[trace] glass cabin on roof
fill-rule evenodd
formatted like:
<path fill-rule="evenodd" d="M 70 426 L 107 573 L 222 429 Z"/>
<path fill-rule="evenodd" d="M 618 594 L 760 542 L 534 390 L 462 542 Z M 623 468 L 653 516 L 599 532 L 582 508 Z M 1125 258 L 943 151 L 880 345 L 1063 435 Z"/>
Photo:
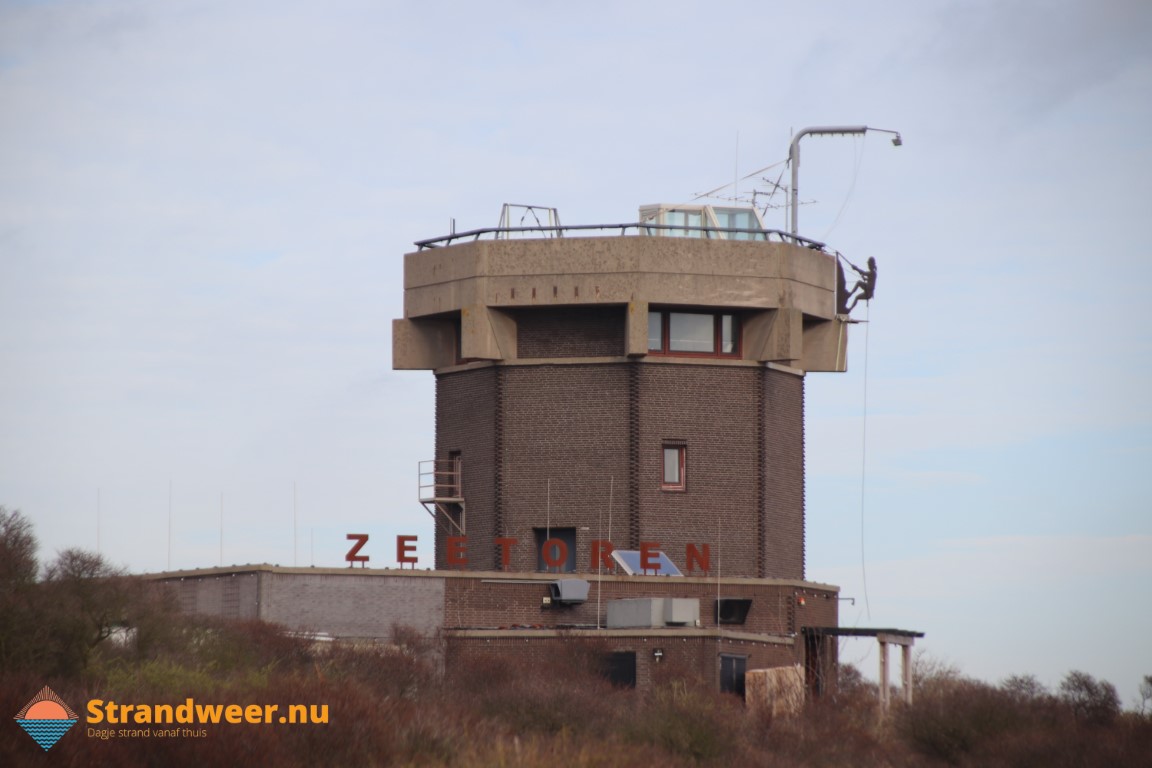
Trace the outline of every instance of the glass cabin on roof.
<path fill-rule="evenodd" d="M 641 230 L 644 234 L 660 236 L 742 240 L 766 240 L 765 227 L 758 211 L 751 207 L 736 207 L 704 205 L 681 205 L 655 204 L 640 207 L 640 223 L 662 225 L 669 228 L 647 227 Z"/>

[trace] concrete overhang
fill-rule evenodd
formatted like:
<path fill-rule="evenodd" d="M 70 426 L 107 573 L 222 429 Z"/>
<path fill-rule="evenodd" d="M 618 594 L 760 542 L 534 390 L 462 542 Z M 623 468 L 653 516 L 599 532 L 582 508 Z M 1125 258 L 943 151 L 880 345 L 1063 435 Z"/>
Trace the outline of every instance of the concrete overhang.
<path fill-rule="evenodd" d="M 759 310 L 788 308 L 798 310 L 806 317 L 830 320 L 835 317 L 836 263 L 833 255 L 788 243 L 635 236 L 476 241 L 405 254 L 405 318 L 412 319 L 446 314 L 480 306 L 496 309 L 543 306 L 640 303 Z"/>
<path fill-rule="evenodd" d="M 443 370 L 468 360 L 511 361 L 518 359 L 516 310 L 549 307 L 626 306 L 625 355 L 630 358 L 647 356 L 648 311 L 651 306 L 728 310 L 742 314 L 743 360 L 782 364 L 798 371 L 843 371 L 846 367 L 847 335 L 843 316 L 836 316 L 837 266 L 834 255 L 791 243 L 646 236 L 618 236 L 476 241 L 406 253 L 404 318 L 393 321 L 393 368 Z"/>

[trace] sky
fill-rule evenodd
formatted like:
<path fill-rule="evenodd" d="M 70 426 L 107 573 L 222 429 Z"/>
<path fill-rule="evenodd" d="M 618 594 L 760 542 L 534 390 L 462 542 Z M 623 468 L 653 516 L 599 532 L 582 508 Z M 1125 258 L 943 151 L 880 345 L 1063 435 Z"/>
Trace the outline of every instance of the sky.
<path fill-rule="evenodd" d="M 1152 252 L 1144 231 L 1152 206 L 1152 7 L 1142 0 L 907 0 L 903 2 L 556 3 L 243 2 L 111 0 L 0 0 L 0 503 L 32 519 L 45 561 L 69 546 L 93 549 L 136 573 L 233 563 L 341 566 L 349 531 L 370 533 L 370 565 L 392 566 L 396 534 L 418 534 L 422 564 L 430 565 L 431 521 L 417 502 L 417 462 L 433 455 L 432 373 L 391 370 L 391 320 L 402 316 L 402 257 L 420 239 L 497 224 L 502 203 L 555 206 L 565 224 L 635 221 L 640 204 L 680 202 L 786 159 L 791 133 L 807 126 L 864 125 L 901 131 L 901 148 L 885 134 L 805 137 L 801 144 L 799 230 L 854 260 L 878 259 L 877 296 L 851 331 L 848 373 L 807 376 L 807 578 L 842 586 L 841 624 L 923 630 L 918 649 L 983 680 L 1030 673 L 1052 687 L 1072 668 L 1112 681 L 1130 707 L 1141 676 L 1152 673 L 1152 506 L 1142 481 L 1152 466 L 1152 326 L 1139 298 L 1152 286 Z M 842 655 L 874 675 L 873 646 L 851 642 Z M 777 179 L 779 167 L 724 190 L 740 196 Z M 768 226 L 786 228 L 784 208 L 769 209 Z"/>

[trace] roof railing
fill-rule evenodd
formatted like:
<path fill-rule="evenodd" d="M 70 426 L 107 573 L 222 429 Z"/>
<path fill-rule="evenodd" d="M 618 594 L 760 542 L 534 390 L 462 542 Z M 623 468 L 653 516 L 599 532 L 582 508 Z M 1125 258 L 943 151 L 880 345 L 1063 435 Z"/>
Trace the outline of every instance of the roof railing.
<path fill-rule="evenodd" d="M 476 229 L 428 239 L 415 241 L 415 245 L 421 250 L 449 245 L 462 240 L 477 241 L 489 234 L 495 239 L 502 234 L 527 233 L 539 233 L 554 237 L 562 237 L 565 233 L 618 230 L 620 236 L 625 236 L 634 229 L 636 235 L 653 235 L 657 231 L 675 231 L 701 233 L 710 239 L 713 233 L 741 234 L 768 241 L 775 237 L 781 242 L 789 242 L 815 250 L 825 250 L 825 243 L 774 229 L 751 229 L 702 226 L 675 225 L 635 222 L 632 223 L 549 226 L 499 227 Z"/>

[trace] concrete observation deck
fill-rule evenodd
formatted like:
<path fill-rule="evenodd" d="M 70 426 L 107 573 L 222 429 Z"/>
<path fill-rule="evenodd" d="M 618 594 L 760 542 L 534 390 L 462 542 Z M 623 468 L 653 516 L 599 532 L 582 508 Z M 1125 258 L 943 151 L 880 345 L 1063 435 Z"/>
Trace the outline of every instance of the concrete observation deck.
<path fill-rule="evenodd" d="M 404 318 L 393 321 L 393 368 L 438 370 L 477 360 L 510 363 L 517 361 L 517 310 L 569 306 L 626 306 L 625 360 L 648 356 L 647 327 L 649 308 L 706 307 L 739 312 L 743 336 L 740 358 L 728 364 L 778 364 L 802 371 L 845 371 L 846 317 L 836 315 L 837 258 L 809 241 L 774 242 L 764 239 L 650 236 L 643 225 L 616 225 L 637 227 L 641 233 L 610 236 L 562 236 L 458 242 L 405 254 Z"/>

